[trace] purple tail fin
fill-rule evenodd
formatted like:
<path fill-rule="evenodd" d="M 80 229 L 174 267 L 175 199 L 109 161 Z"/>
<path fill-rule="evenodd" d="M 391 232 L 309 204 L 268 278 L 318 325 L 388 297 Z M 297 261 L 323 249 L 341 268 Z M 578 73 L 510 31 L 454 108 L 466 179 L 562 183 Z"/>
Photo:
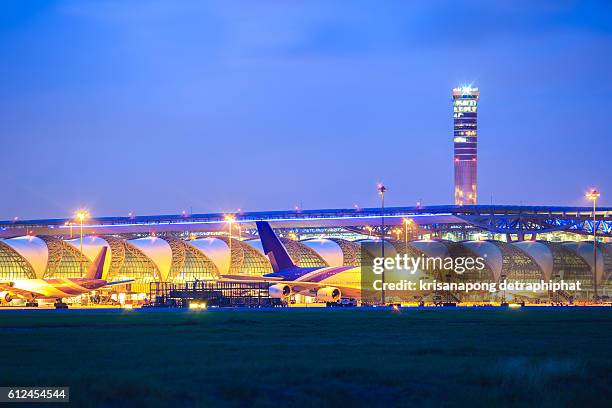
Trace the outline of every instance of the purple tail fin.
<path fill-rule="evenodd" d="M 93 279 L 102 279 L 104 265 L 106 253 L 108 248 L 105 245 L 101 250 L 95 260 L 89 268 L 84 278 Z"/>
<path fill-rule="evenodd" d="M 274 272 L 278 272 L 286 269 L 293 268 L 296 266 L 293 262 L 286 249 L 275 234 L 270 226 L 267 222 L 260 221 L 256 222 L 258 231 L 262 244 L 264 252 L 268 257 L 271 263 Z"/>

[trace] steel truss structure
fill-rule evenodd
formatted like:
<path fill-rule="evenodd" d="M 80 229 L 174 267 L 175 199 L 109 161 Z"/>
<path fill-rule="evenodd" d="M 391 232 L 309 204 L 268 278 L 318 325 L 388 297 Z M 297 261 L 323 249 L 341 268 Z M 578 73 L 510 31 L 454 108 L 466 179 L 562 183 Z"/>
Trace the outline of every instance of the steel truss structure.
<path fill-rule="evenodd" d="M 438 234 L 453 232 L 479 231 L 513 236 L 520 241 L 528 236 L 534 239 L 537 235 L 555 232 L 564 232 L 591 236 L 595 227 L 599 237 L 612 237 L 612 208 L 597 209 L 595 226 L 593 221 L 593 210 L 589 207 L 521 206 L 493 205 L 468 205 L 462 206 L 390 207 L 383 210 L 379 208 L 328 209 L 318 210 L 251 212 L 235 213 L 235 223 L 240 223 L 243 233 L 253 235 L 256 220 L 269 221 L 276 230 L 293 231 L 301 235 L 326 235 L 330 237 L 343 238 L 360 233 L 364 235 L 363 228 L 370 227 L 369 235 L 380 235 L 380 221 L 384 216 L 386 228 L 385 233 L 392 228 L 402 227 L 404 219 L 409 218 L 415 222 L 415 228 L 423 233 Z M 155 233 L 161 236 L 168 235 L 183 237 L 190 235 L 218 234 L 228 229 L 223 213 L 203 214 L 117 217 L 103 217 L 91 219 L 85 227 L 85 233 L 133 237 Z M 46 220 L 0 221 L 0 237 L 5 238 L 27 235 L 49 235 L 67 237 L 70 219 L 44 219 Z"/>

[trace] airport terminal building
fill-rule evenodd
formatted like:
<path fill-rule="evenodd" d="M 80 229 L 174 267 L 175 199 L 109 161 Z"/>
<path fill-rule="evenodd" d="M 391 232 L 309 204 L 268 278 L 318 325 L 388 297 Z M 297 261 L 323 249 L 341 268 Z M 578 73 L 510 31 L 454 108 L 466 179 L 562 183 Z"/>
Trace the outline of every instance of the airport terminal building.
<path fill-rule="evenodd" d="M 429 279 L 441 281 L 483 281 L 498 282 L 504 279 L 531 282 L 565 279 L 581 281 L 584 291 L 566 296 L 592 297 L 595 281 L 600 295 L 608 296 L 612 288 L 612 254 L 610 209 L 602 209 L 597 215 L 598 244 L 594 252 L 592 237 L 591 213 L 585 208 L 501 207 L 494 208 L 453 206 L 447 207 L 371 209 L 252 213 L 236 214 L 230 223 L 220 214 L 100 218 L 87 221 L 82 239 L 70 229 L 69 220 L 39 220 L 2 223 L 0 232 L 0 281 L 34 278 L 80 277 L 103 247 L 110 249 L 104 267 L 103 278 L 110 281 L 135 280 L 125 290 L 132 293 L 148 294 L 150 282 L 185 282 L 217 279 L 223 275 L 247 275 L 260 276 L 273 271 L 254 228 L 254 220 L 267 220 L 275 229 L 294 262 L 302 267 L 359 266 L 361 262 L 360 247 L 361 242 L 381 241 L 381 217 L 385 217 L 386 256 L 405 255 L 416 257 L 484 257 L 486 267 L 477 273 L 451 276 L 435 270 L 423 271 Z M 592 272 L 596 255 L 596 270 Z"/>

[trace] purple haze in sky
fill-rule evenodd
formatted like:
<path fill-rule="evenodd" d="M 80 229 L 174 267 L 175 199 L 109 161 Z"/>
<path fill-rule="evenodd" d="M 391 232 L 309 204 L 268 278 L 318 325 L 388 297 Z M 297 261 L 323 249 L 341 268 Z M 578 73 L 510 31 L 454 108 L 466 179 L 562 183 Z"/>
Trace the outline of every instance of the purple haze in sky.
<path fill-rule="evenodd" d="M 472 83 L 482 91 L 479 107 L 479 202 L 513 204 L 589 205 L 583 194 L 589 186 L 602 190 L 601 205 L 612 203 L 612 182 L 609 159 L 612 146 L 612 3 L 605 1 L 540 1 L 536 2 L 446 1 L 119 1 L 1 1 L 0 6 L 0 133 L 2 185 L 0 218 L 66 217 L 83 205 L 95 216 L 141 214 L 246 210 L 330 208 L 377 205 L 376 183 L 383 180 L 388 187 L 387 206 L 453 203 L 452 87 Z"/>

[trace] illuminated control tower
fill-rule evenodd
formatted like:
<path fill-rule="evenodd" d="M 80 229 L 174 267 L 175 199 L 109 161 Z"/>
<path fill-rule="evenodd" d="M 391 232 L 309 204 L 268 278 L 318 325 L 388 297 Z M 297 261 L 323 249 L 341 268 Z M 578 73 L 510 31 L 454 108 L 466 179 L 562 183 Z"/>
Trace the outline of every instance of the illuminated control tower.
<path fill-rule="evenodd" d="M 471 85 L 452 89 L 453 103 L 454 133 L 454 199 L 455 205 L 473 205 L 477 203 L 477 105 L 480 93 L 478 88 L 472 88 Z"/>

